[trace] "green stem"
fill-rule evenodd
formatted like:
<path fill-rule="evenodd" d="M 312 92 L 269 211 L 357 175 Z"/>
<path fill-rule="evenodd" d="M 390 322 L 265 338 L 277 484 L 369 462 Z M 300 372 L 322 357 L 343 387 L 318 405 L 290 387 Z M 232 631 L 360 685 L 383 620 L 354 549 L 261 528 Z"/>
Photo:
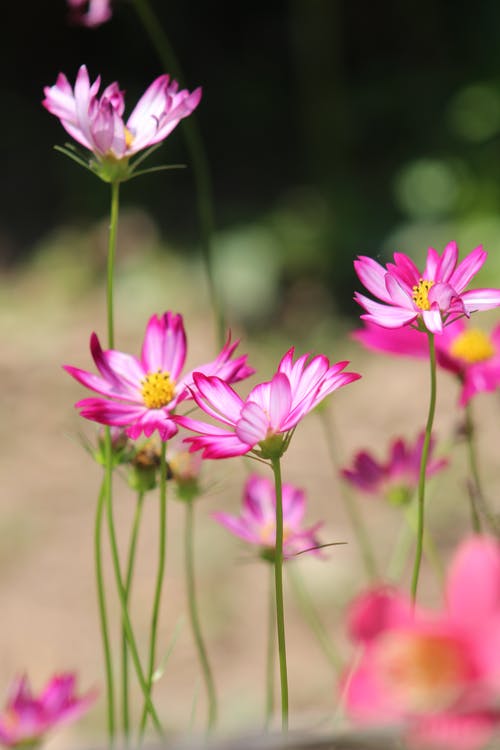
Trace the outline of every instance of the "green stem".
<path fill-rule="evenodd" d="M 125 584 L 125 599 L 128 608 L 130 598 L 132 579 L 135 562 L 137 540 L 141 517 L 145 492 L 139 492 L 137 498 L 129 547 Z M 122 700 L 123 722 L 123 733 L 125 746 L 128 746 L 130 738 L 130 720 L 129 691 L 128 649 L 126 635 L 124 627 L 122 625 Z"/>
<path fill-rule="evenodd" d="M 274 569 L 269 565 L 270 574 L 269 585 L 268 620 L 268 635 L 266 665 L 266 693 L 265 716 L 265 727 L 266 731 L 269 729 L 272 719 L 274 711 L 274 682 L 275 666 L 276 622 L 275 588 Z"/>
<path fill-rule="evenodd" d="M 471 401 L 469 401 L 465 407 L 466 427 L 466 436 L 470 470 L 472 481 L 472 487 L 470 492 L 472 529 L 476 533 L 481 533 L 481 520 L 477 508 L 477 498 L 483 499 L 478 464 L 475 440 L 475 432 Z"/>
<path fill-rule="evenodd" d="M 159 549 L 157 574 L 150 628 L 149 657 L 147 679 L 148 700 L 151 700 L 156 656 L 157 632 L 163 583 L 165 571 L 166 551 L 167 505 L 167 476 L 166 443 L 162 441 L 160 460 L 160 479 L 159 488 L 160 492 L 159 503 Z M 139 736 L 142 741 L 147 720 L 148 708 L 146 700 L 143 710 L 140 725 Z"/>
<path fill-rule="evenodd" d="M 196 187 L 197 205 L 201 231 L 202 249 L 212 308 L 214 316 L 219 347 L 223 346 L 225 339 L 225 326 L 224 313 L 217 292 L 213 269 L 213 250 L 212 241 L 214 229 L 214 214 L 212 182 L 207 155 L 196 119 L 192 115 L 184 120 L 182 127 L 182 132 L 189 155 L 192 163 Z M 179 81 L 181 85 L 184 77 L 181 68 L 171 44 L 148 0 L 133 0 L 135 9 L 145 30 L 148 35 L 165 70 L 169 70 Z"/>
<path fill-rule="evenodd" d="M 115 731 L 115 710 L 113 673 L 106 605 L 105 590 L 102 566 L 102 525 L 105 495 L 105 481 L 103 481 L 99 494 L 96 512 L 94 542 L 95 566 L 101 633 L 104 653 L 106 680 L 107 710 L 108 741 L 109 747 L 113 747 Z"/>
<path fill-rule="evenodd" d="M 287 565 L 287 572 L 296 600 L 305 619 L 316 637 L 321 648 L 330 663 L 339 675 L 343 669 L 343 664 L 339 653 L 332 642 L 315 608 L 311 597 L 306 587 L 302 578 L 295 565 Z"/>
<path fill-rule="evenodd" d="M 284 612 L 283 595 L 283 578 L 282 574 L 283 564 L 283 515 L 282 486 L 280 458 L 272 458 L 271 462 L 274 475 L 276 500 L 276 539 L 274 564 L 275 578 L 276 612 L 280 674 L 281 700 L 282 730 L 285 734 L 288 730 L 288 683 L 286 653 Z"/>
<path fill-rule="evenodd" d="M 340 482 L 340 495 L 347 515 L 359 547 L 367 576 L 370 582 L 380 577 L 375 556 L 360 512 L 354 495 L 349 492 L 345 484 Z M 318 412 L 325 435 L 325 440 L 333 472 L 336 478 L 339 476 L 340 468 L 337 458 L 335 447 L 336 442 L 332 423 L 328 412 L 326 408 Z"/>
<path fill-rule="evenodd" d="M 217 701 L 214 681 L 201 630 L 196 599 L 194 563 L 194 501 L 186 501 L 185 531 L 185 560 L 186 582 L 190 620 L 192 630 L 202 671 L 207 694 L 208 708 L 207 731 L 212 731 L 215 725 L 217 717 Z"/>
<path fill-rule="evenodd" d="M 434 334 L 427 331 L 429 346 L 430 380 L 430 394 L 429 407 L 421 458 L 418 489 L 417 506 L 418 510 L 417 523 L 417 533 L 415 557 L 412 578 L 411 589 L 412 601 L 416 601 L 424 537 L 424 515 L 425 503 L 426 471 L 436 404 L 436 367 L 435 344 Z"/>
<path fill-rule="evenodd" d="M 111 197 L 110 220 L 108 244 L 107 269 L 107 317 L 108 339 L 108 348 L 114 349 L 114 301 L 113 297 L 114 275 L 114 269 L 119 210 L 119 183 L 114 181 L 111 185 Z"/>

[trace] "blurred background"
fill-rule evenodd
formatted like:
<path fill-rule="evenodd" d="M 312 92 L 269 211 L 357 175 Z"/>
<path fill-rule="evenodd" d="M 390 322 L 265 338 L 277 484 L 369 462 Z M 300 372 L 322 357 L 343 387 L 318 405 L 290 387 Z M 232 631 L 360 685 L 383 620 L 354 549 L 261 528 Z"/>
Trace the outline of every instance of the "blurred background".
<path fill-rule="evenodd" d="M 439 249 L 455 238 L 464 254 L 482 242 L 490 256 L 477 285 L 500 286 L 500 6 L 492 0 L 477 4 L 429 0 L 369 3 L 334 0 L 255 0 L 252 4 L 155 1 L 154 6 L 180 61 L 189 89 L 203 85 L 203 99 L 196 113 L 211 167 L 216 214 L 215 273 L 231 327 L 263 379 L 271 375 L 281 354 L 294 343 L 300 351 L 323 351 L 335 361 L 348 358 L 364 379 L 331 398 L 338 435 L 334 451 L 341 466 L 360 448 L 374 449 L 383 460 L 388 440 L 400 433 L 413 441 L 426 418 L 428 378 L 425 365 L 365 353 L 345 335 L 357 324 L 352 261 L 360 253 L 386 260 L 395 249 L 421 259 L 430 244 Z M 103 683 L 93 576 L 92 525 L 100 471 L 81 450 L 81 432 L 94 441 L 93 425 L 81 423 L 71 407 L 83 390 L 60 371 L 62 362 L 90 369 L 89 333 L 105 331 L 104 286 L 109 188 L 52 149 L 69 139 L 56 118 L 42 108 L 43 87 L 54 83 L 60 70 L 73 82 L 82 62 L 106 84 L 118 79 L 130 109 L 147 85 L 163 71 L 129 1 L 115 1 L 112 21 L 94 30 L 69 25 L 65 1 L 6 4 L 2 45 L 3 156 L 0 177 L 0 330 L 3 352 L 0 368 L 3 390 L 1 452 L 3 496 L 0 518 L 0 594 L 4 603 L 0 685 L 25 668 L 39 687 L 54 669 L 77 668 L 85 685 Z M 211 359 L 215 347 L 201 256 L 193 177 L 179 125 L 149 164 L 186 162 L 188 169 L 143 177 L 123 186 L 117 274 L 118 344 L 123 351 L 138 352 L 147 317 L 167 309 L 183 312 L 189 337 L 189 367 Z M 221 695 L 224 729 L 258 725 L 262 717 L 266 583 L 265 565 L 237 563 L 249 553 L 208 519 L 211 510 L 238 510 L 246 468 L 236 461 L 207 466 L 207 495 L 198 530 L 202 610 Z M 324 540 L 348 542 L 330 553 L 327 561 L 305 560 L 299 562 L 328 632 L 344 646 L 343 606 L 365 582 L 358 551 L 340 501 L 340 489 L 317 418 L 310 417 L 285 460 L 286 479 L 306 488 L 311 501 L 307 521 L 326 520 Z M 199 727 L 203 725 L 203 695 L 185 613 L 181 545 L 183 507 L 172 505 L 166 603 L 162 616 L 162 653 L 181 622 L 170 670 L 159 685 L 162 708 L 176 730 L 186 726 L 195 702 Z M 454 448 L 453 471 L 434 489 L 429 519 L 447 552 L 467 528 L 465 448 L 456 442 L 463 416 L 455 410 L 458 387 L 443 374 L 436 423 L 441 454 Z M 335 677 L 289 594 L 292 706 L 309 726 L 331 726 Z M 145 644 L 156 557 L 156 500 L 152 498 L 144 525 L 136 595 L 137 626 Z M 496 395 L 477 398 L 483 470 L 495 493 L 500 479 L 496 450 L 498 414 Z M 372 500 L 362 510 L 382 567 L 388 562 L 401 512 Z M 118 516 L 125 544 L 135 501 L 122 483 Z M 104 724 L 104 698 L 87 722 L 88 733 L 97 738 Z M 429 601 L 440 589 L 429 570 L 425 571 Z M 54 744 L 77 741 L 72 729 Z M 484 319 L 486 328 L 499 318 L 494 313 Z"/>

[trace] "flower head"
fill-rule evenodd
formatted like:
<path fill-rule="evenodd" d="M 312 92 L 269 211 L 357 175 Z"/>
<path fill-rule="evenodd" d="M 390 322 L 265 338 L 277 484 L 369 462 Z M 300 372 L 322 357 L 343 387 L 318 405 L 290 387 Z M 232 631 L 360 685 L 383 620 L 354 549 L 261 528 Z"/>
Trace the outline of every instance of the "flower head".
<path fill-rule="evenodd" d="M 436 356 L 438 365 L 443 369 L 453 373 L 461 383 L 459 402 L 464 407 L 474 395 L 483 392 L 491 392 L 500 387 L 500 323 L 496 326 L 490 334 L 471 325 L 463 318 L 446 326 L 440 336 L 436 337 Z M 424 358 L 428 356 L 428 344 L 425 333 L 410 328 L 398 329 L 385 329 L 366 321 L 364 328 L 354 333 L 353 337 L 369 349 L 397 355 Z"/>
<path fill-rule="evenodd" d="M 458 248 L 456 242 L 451 242 L 445 248 L 441 256 L 433 248 L 429 248 L 425 267 L 422 273 L 409 257 L 401 253 L 394 253 L 394 262 L 384 267 L 372 258 L 360 256 L 354 265 L 357 275 L 366 288 L 384 304 L 376 302 L 359 293 L 355 293 L 355 299 L 366 311 L 362 318 L 383 327 L 396 328 L 418 322 L 429 332 L 442 333 L 444 325 L 462 316 L 469 317 L 472 312 L 489 309 L 500 306 L 500 290 L 492 289 L 465 290 L 471 280 L 484 264 L 488 254 L 479 246 L 458 264 Z"/>
<path fill-rule="evenodd" d="M 111 19 L 112 13 L 110 0 L 67 0 L 70 10 L 70 20 L 74 23 L 91 28 L 96 27 Z"/>
<path fill-rule="evenodd" d="M 244 489 L 243 508 L 239 517 L 221 512 L 214 513 L 213 517 L 235 535 L 250 543 L 261 547 L 261 556 L 272 561 L 276 542 L 276 496 L 273 482 L 269 479 L 258 475 L 252 475 L 247 479 Z M 304 491 L 284 482 L 282 489 L 283 513 L 283 555 L 285 560 L 307 550 L 319 554 L 316 532 L 322 526 L 321 522 L 306 529 L 302 527 L 306 500 Z"/>
<path fill-rule="evenodd" d="M 176 415 L 175 421 L 200 435 L 187 438 L 192 450 L 203 450 L 204 458 L 223 458 L 245 454 L 257 448 L 261 455 L 268 458 L 281 455 L 287 447 L 287 438 L 291 431 L 307 413 L 316 407 L 324 398 L 335 390 L 359 378 L 359 374 L 341 372 L 349 362 L 339 362 L 330 367 L 328 359 L 322 355 L 314 357 L 308 362 L 309 354 L 303 355 L 293 362 L 294 348 L 284 355 L 272 380 L 256 385 L 244 400 L 230 387 L 218 377 L 207 377 L 204 373 L 194 372 L 193 379 L 197 389 L 193 394 L 195 401 L 205 413 L 222 423 L 222 428 L 189 417 Z"/>
<path fill-rule="evenodd" d="M 103 351 L 96 333 L 91 336 L 90 347 L 99 375 L 66 365 L 65 370 L 86 387 L 98 393 L 101 397 L 84 399 L 75 404 L 83 417 L 106 425 L 126 427 L 126 434 L 134 440 L 143 433 L 148 438 L 156 429 L 163 440 L 169 440 L 177 431 L 177 426 L 172 420 L 172 414 L 179 403 L 191 397 L 196 391 L 192 371 L 181 375 L 186 356 L 186 336 L 181 315 L 167 312 L 160 317 L 153 315 L 147 325 L 140 358 L 114 350 Z M 217 374 L 223 381 L 235 382 L 250 376 L 255 371 L 246 364 L 246 355 L 232 358 L 238 342 L 231 343 L 229 339 L 216 359 L 197 368 L 197 372 L 213 375 Z"/>
<path fill-rule="evenodd" d="M 86 712 L 96 697 L 95 693 L 90 693 L 78 698 L 75 692 L 76 678 L 73 673 L 63 673 L 52 678 L 47 684 L 38 697 L 33 696 L 26 676 L 22 676 L 14 681 L 9 690 L 9 696 L 4 710 L 0 715 L 0 743 L 8 747 L 24 746 L 36 744 L 54 726 L 66 723 L 76 719 Z"/>
<path fill-rule="evenodd" d="M 377 589 L 361 596 L 352 606 L 349 622 L 350 635 L 363 649 L 361 658 L 346 681 L 346 707 L 353 720 L 369 724 L 405 723 L 412 745 L 452 750 L 480 748 L 500 718 L 497 708 L 500 687 L 500 549 L 497 542 L 484 537 L 473 537 L 462 544 L 453 561 L 447 577 L 445 607 L 438 613 L 415 608 L 405 596 L 389 589 Z"/>
<path fill-rule="evenodd" d="M 72 138 L 94 154 L 99 161 L 114 162 L 127 159 L 138 152 L 164 140 L 182 119 L 190 115 L 197 106 L 201 97 L 201 87 L 191 93 L 185 89 L 179 91 L 177 82 L 170 79 L 169 75 L 162 75 L 153 82 L 141 97 L 125 123 L 123 117 L 125 106 L 124 96 L 117 82 L 110 84 L 99 97 L 100 76 L 91 84 L 86 66 L 82 65 L 78 72 L 75 85 L 73 90 L 64 73 L 60 73 L 54 86 L 45 88 L 43 106 L 60 119 L 62 125 Z"/>
<path fill-rule="evenodd" d="M 418 485 L 424 435 L 422 432 L 413 445 L 400 438 L 393 441 L 390 447 L 389 456 L 386 462 L 380 462 L 367 451 L 360 451 L 355 455 L 352 468 L 345 468 L 341 470 L 342 477 L 363 492 L 370 494 L 377 494 L 386 496 L 390 501 L 396 504 L 401 504 L 409 501 Z M 447 466 L 447 459 L 433 460 L 432 455 L 435 441 L 431 438 L 426 474 L 427 478 Z"/>

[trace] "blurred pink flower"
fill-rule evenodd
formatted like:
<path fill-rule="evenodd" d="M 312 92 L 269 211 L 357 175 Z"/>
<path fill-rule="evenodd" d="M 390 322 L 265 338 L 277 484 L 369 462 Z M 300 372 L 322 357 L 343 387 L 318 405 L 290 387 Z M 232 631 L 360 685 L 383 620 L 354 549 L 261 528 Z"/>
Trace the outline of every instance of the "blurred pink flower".
<path fill-rule="evenodd" d="M 366 288 L 385 304 L 380 304 L 359 293 L 355 292 L 355 300 L 367 311 L 361 318 L 387 328 L 397 328 L 421 321 L 427 330 L 433 333 L 442 333 L 444 325 L 464 315 L 469 317 L 472 312 L 489 309 L 500 306 L 500 291 L 492 288 L 464 291 L 471 280 L 484 264 L 487 254 L 480 245 L 458 264 L 458 248 L 456 242 L 451 242 L 445 248 L 441 256 L 433 248 L 429 248 L 425 268 L 422 274 L 407 255 L 400 253 L 394 253 L 394 263 L 389 263 L 384 267 L 372 258 L 360 256 L 354 265 L 357 275 Z"/>
<path fill-rule="evenodd" d="M 243 507 L 240 517 L 221 512 L 214 513 L 213 517 L 235 535 L 262 548 L 262 557 L 272 560 L 276 541 L 276 497 L 274 484 L 270 479 L 257 475 L 252 475 L 247 479 L 244 489 Z M 302 528 L 306 500 L 304 491 L 284 482 L 282 488 L 283 510 L 283 558 L 288 559 L 299 553 L 308 550 L 320 555 L 320 549 L 311 549 L 320 546 L 316 534 L 322 523 L 318 523 L 306 529 Z"/>
<path fill-rule="evenodd" d="M 328 359 L 322 355 L 314 357 L 306 364 L 310 354 L 303 355 L 293 362 L 294 349 L 292 348 L 283 357 L 271 381 L 262 383 L 253 388 L 245 400 L 218 377 L 209 377 L 199 372 L 194 373 L 193 378 L 197 389 L 193 394 L 196 403 L 207 414 L 222 423 L 223 428 L 184 416 L 175 415 L 175 421 L 190 430 L 197 432 L 199 436 L 186 438 L 186 442 L 191 442 L 191 450 L 203 450 L 204 458 L 218 459 L 245 454 L 259 446 L 262 456 L 281 455 L 287 445 L 287 436 L 303 417 L 333 391 L 361 377 L 358 373 L 341 373 L 348 362 L 340 362 L 330 367 Z"/>
<path fill-rule="evenodd" d="M 91 28 L 96 27 L 111 19 L 112 15 L 111 8 L 111 0 L 67 0 L 70 10 L 70 22 Z"/>
<path fill-rule="evenodd" d="M 162 440 L 169 440 L 177 431 L 177 426 L 172 420 L 172 414 L 178 404 L 196 393 L 192 370 L 181 378 L 181 373 L 186 357 L 186 336 L 181 315 L 167 312 L 160 317 L 153 315 L 147 325 L 140 359 L 132 355 L 113 350 L 103 351 L 97 336 L 94 332 L 90 340 L 91 352 L 100 375 L 96 375 L 71 366 L 63 367 L 67 372 L 86 387 L 105 397 L 80 400 L 76 405 L 83 417 L 106 425 L 126 427 L 126 434 L 134 440 L 143 433 L 148 437 L 157 429 Z M 250 376 L 255 371 L 246 364 L 247 355 L 231 358 L 239 342 L 231 343 L 229 337 L 224 347 L 216 359 L 196 368 L 197 372 L 209 375 L 218 374 L 222 381 L 236 382 Z"/>
<path fill-rule="evenodd" d="M 10 688 L 6 706 L 0 716 L 0 743 L 8 747 L 23 746 L 27 747 L 37 744 L 47 732 L 56 726 L 75 720 L 85 713 L 96 698 L 94 691 L 78 698 L 75 692 L 76 678 L 73 673 L 63 673 L 52 678 L 47 684 L 38 697 L 33 696 L 26 676 L 16 679 Z"/>
<path fill-rule="evenodd" d="M 367 451 L 360 451 L 355 455 L 352 468 L 345 468 L 341 470 L 343 478 L 362 491 L 371 494 L 383 495 L 396 504 L 400 504 L 410 500 L 418 485 L 424 433 L 421 433 L 413 445 L 400 438 L 393 441 L 390 447 L 388 461 L 380 462 Z M 431 437 L 426 474 L 428 478 L 448 465 L 447 459 L 433 460 L 432 455 L 435 442 Z"/>
<path fill-rule="evenodd" d="M 361 596 L 352 604 L 349 620 L 350 635 L 362 648 L 362 653 L 344 683 L 347 711 L 353 720 L 367 724 L 403 724 L 411 746 L 469 750 L 481 747 L 499 723 L 498 702 L 500 695 L 500 550 L 497 542 L 481 535 L 466 540 L 458 549 L 447 575 L 445 606 L 441 612 L 433 612 L 414 607 L 406 596 L 390 589 L 377 589 Z"/>
<path fill-rule="evenodd" d="M 440 367 L 456 375 L 462 385 L 459 402 L 464 407 L 474 395 L 483 392 L 491 392 L 500 387 L 500 323 L 488 334 L 472 326 L 461 318 L 445 327 L 442 334 L 435 339 L 437 362 Z M 428 345 L 425 333 L 409 328 L 395 329 L 386 329 L 365 321 L 364 328 L 353 333 L 353 337 L 369 349 L 404 356 L 413 356 L 419 358 L 428 358 Z"/>
<path fill-rule="evenodd" d="M 138 152 L 165 139 L 183 118 L 189 116 L 199 103 L 201 96 L 201 87 L 191 93 L 185 89 L 178 92 L 178 84 L 167 75 L 160 76 L 151 84 L 139 100 L 125 124 L 123 118 L 125 103 L 123 93 L 116 82 L 109 85 L 98 98 L 100 77 L 90 84 L 87 68 L 84 64 L 79 70 L 73 91 L 64 73 L 60 73 L 54 86 L 45 87 L 43 105 L 51 113 L 59 118 L 64 129 L 79 143 L 92 152 L 100 160 L 115 160 L 127 159 Z"/>

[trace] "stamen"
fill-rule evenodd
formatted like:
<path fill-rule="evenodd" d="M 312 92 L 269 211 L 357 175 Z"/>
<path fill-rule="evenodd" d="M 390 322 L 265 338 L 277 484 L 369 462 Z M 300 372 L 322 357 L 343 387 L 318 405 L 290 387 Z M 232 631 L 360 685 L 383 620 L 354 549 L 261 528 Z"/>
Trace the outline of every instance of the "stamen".
<path fill-rule="evenodd" d="M 124 130 L 125 132 L 125 144 L 127 148 L 131 147 L 135 137 L 130 130 L 129 130 L 126 126 Z"/>
<path fill-rule="evenodd" d="M 431 280 L 425 280 L 421 278 L 418 284 L 413 286 L 412 291 L 412 297 L 415 304 L 422 310 L 426 310 L 426 311 L 430 309 L 430 304 L 428 298 L 428 293 L 431 288 L 435 282 Z"/>
<path fill-rule="evenodd" d="M 141 381 L 142 389 L 142 396 L 145 406 L 149 409 L 159 409 L 167 405 L 174 398 L 175 384 L 171 379 L 169 373 L 160 371 L 154 373 L 150 373 Z"/>
<path fill-rule="evenodd" d="M 472 364 L 490 359 L 495 353 L 495 348 L 489 336 L 481 330 L 475 329 L 471 329 L 463 332 L 451 343 L 450 352 L 454 357 L 464 360 L 468 364 Z"/>

